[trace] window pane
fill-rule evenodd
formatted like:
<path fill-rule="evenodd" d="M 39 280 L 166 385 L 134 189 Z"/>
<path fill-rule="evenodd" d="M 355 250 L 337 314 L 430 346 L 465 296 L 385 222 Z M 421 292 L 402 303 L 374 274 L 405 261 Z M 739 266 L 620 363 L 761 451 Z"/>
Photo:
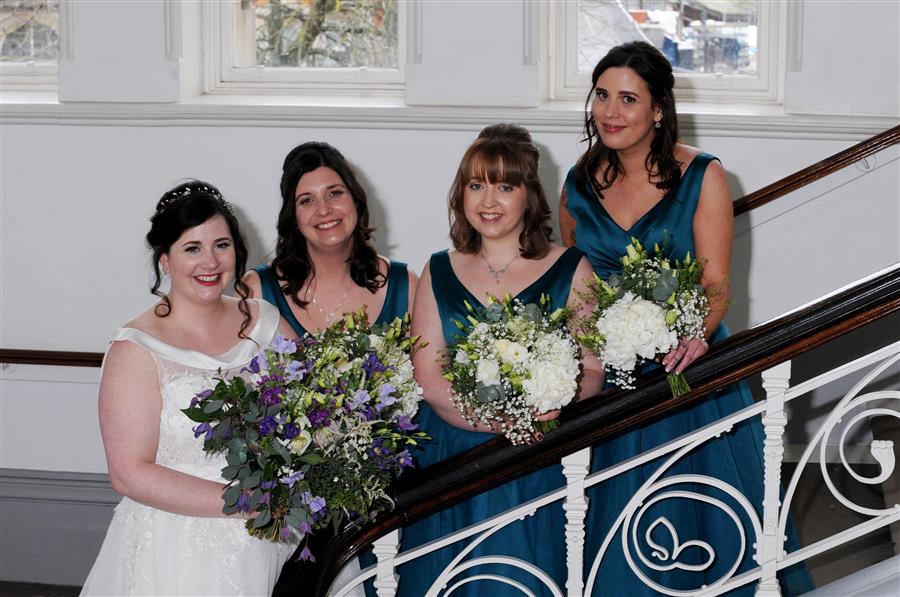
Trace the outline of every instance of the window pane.
<path fill-rule="evenodd" d="M 57 63 L 59 50 L 58 32 L 59 28 L 59 0 L 0 0 L 0 61 L 9 63 L 14 62 L 34 62 Z"/>
<path fill-rule="evenodd" d="M 235 66 L 327 68 L 397 68 L 399 63 L 397 0 L 235 0 Z"/>
<path fill-rule="evenodd" d="M 678 1 L 644 0 L 580 0 L 578 19 L 578 73 L 590 73 L 598 61 L 613 46 L 632 40 L 644 40 L 658 48 L 670 60 L 676 72 L 693 73 L 715 73 L 737 75 L 757 75 L 757 30 L 758 0 L 684 0 Z"/>

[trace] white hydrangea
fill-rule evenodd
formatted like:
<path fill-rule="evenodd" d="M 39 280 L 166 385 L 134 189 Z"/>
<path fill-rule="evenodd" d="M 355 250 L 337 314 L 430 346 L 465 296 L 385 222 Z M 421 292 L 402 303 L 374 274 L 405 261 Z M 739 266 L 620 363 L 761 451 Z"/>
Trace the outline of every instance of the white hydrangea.
<path fill-rule="evenodd" d="M 665 353 L 679 344 L 677 333 L 666 325 L 666 312 L 658 305 L 630 293 L 626 294 L 608 308 L 596 322 L 597 331 L 604 337 L 604 345 L 600 356 L 606 365 L 615 369 L 630 371 L 636 367 L 638 358 L 651 359 L 660 353 Z"/>

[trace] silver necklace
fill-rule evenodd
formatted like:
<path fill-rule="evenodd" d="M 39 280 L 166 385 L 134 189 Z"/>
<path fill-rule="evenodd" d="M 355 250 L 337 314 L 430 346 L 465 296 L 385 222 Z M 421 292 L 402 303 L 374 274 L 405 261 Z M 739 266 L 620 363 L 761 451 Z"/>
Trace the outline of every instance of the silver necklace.
<path fill-rule="evenodd" d="M 519 256 L 518 251 L 503 267 L 498 267 L 491 264 L 481 251 L 480 256 L 487 266 L 489 272 L 494 277 L 496 285 L 500 284 L 501 277 L 508 269 L 513 261 L 515 261 Z"/>
<path fill-rule="evenodd" d="M 334 308 L 330 312 L 326 312 L 316 299 L 314 293 L 310 301 L 315 305 L 325 319 L 326 325 L 330 325 L 336 313 L 346 300 L 352 287 L 353 283 L 351 282 Z"/>

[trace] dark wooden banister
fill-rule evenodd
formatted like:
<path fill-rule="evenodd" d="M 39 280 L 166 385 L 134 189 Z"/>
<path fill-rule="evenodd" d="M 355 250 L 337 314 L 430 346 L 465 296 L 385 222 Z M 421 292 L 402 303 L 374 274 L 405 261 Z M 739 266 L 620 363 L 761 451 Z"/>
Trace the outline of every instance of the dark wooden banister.
<path fill-rule="evenodd" d="M 900 142 L 900 125 L 865 140 L 860 143 L 833 155 L 819 162 L 768 185 L 735 201 L 734 206 L 734 215 L 739 215 L 757 208 L 828 175 Z"/>
<path fill-rule="evenodd" d="M 900 142 L 900 125 L 871 137 L 847 149 L 837 153 L 811 166 L 770 184 L 755 192 L 740 198 L 734 202 L 734 215 L 739 215 L 752 210 L 862 159 Z M 0 348 L 0 363 L 89 367 L 100 367 L 104 353 L 9 349 Z"/>
<path fill-rule="evenodd" d="M 377 523 L 357 529 L 347 527 L 329 543 L 320 546 L 322 565 L 305 564 L 301 573 L 304 580 L 299 595 L 323 596 L 341 567 L 362 549 L 387 532 L 409 524 L 491 488 L 560 461 L 563 456 L 695 402 L 711 392 L 764 370 L 900 309 L 900 266 L 803 309 L 731 337 L 694 363 L 686 374 L 692 390 L 688 395 L 673 399 L 663 371 L 641 381 L 636 389 L 629 391 L 613 389 L 564 409 L 559 429 L 547 434 L 542 442 L 529 446 L 512 446 L 505 439 L 497 438 L 401 479 L 395 486 L 395 509 L 381 515 Z"/>

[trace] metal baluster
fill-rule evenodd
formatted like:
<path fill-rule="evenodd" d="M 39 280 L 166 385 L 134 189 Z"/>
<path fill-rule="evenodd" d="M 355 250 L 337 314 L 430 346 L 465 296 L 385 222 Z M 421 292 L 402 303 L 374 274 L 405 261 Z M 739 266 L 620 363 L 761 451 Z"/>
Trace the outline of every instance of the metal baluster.
<path fill-rule="evenodd" d="M 784 394 L 790 386 L 791 362 L 787 361 L 763 372 L 763 387 L 766 391 L 766 410 L 762 420 L 765 432 L 764 449 L 764 488 L 762 534 L 756 546 L 756 559 L 761 568 L 761 578 L 756 591 L 756 597 L 779 597 L 781 593 L 776 574 L 776 563 L 784 557 L 784 537 L 778 535 L 778 526 L 780 505 L 781 467 L 784 450 L 784 432 L 787 421 L 784 411 Z"/>
<path fill-rule="evenodd" d="M 400 528 L 387 534 L 373 543 L 373 553 L 377 559 L 376 576 L 374 584 L 378 597 L 394 597 L 398 587 L 399 577 L 396 573 L 394 561 L 400 546 Z"/>
<path fill-rule="evenodd" d="M 588 500 L 585 495 L 584 481 L 589 471 L 591 456 L 591 448 L 586 448 L 562 458 L 563 473 L 567 481 L 567 492 L 563 506 L 566 516 L 566 531 L 567 567 L 568 577 L 566 583 L 568 597 L 581 597 L 583 593 L 583 571 L 585 532 L 584 522 L 588 505 Z"/>

